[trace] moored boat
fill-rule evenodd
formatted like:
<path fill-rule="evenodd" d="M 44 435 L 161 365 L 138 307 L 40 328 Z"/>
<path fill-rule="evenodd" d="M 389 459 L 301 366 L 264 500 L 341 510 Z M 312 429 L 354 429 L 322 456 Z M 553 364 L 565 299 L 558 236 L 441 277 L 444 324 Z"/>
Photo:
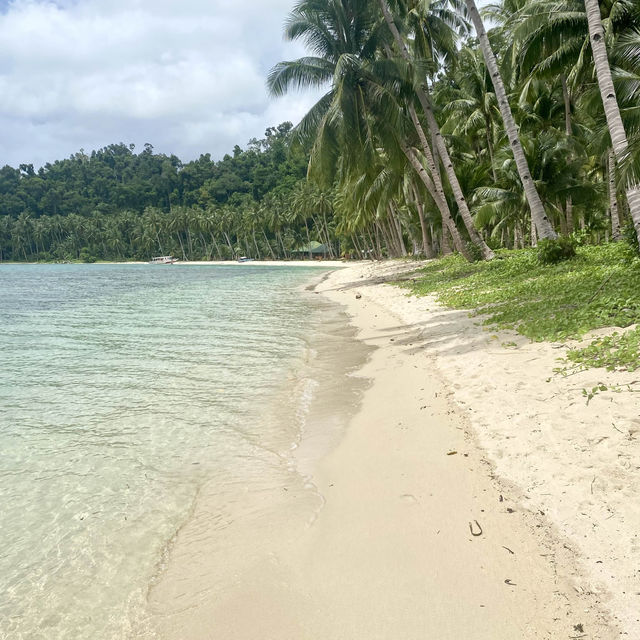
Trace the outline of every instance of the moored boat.
<path fill-rule="evenodd" d="M 171 256 L 159 256 L 157 257 L 153 257 L 149 263 L 150 264 L 173 264 L 179 260 Z"/>

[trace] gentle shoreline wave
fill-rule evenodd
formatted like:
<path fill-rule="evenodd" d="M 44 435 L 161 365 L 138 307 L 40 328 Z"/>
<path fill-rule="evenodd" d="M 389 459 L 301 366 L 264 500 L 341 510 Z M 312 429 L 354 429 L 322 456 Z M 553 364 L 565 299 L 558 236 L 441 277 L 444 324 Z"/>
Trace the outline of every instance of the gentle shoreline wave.
<path fill-rule="evenodd" d="M 311 526 L 323 507 L 325 499 L 316 486 L 312 476 L 316 464 L 339 441 L 368 381 L 352 375 L 361 366 L 371 350 L 355 339 L 355 331 L 340 308 L 300 290 L 316 308 L 316 316 L 305 337 L 304 347 L 269 403 L 256 408 L 262 425 L 270 436 L 261 446 L 272 458 L 270 481 L 255 477 L 236 494 L 237 505 L 229 494 L 222 496 L 212 485 L 205 485 L 194 501 L 194 509 L 168 547 L 149 591 L 149 619 L 135 631 L 134 638 L 180 638 L 189 620 L 205 618 L 201 608 L 224 596 L 251 564 L 268 560 L 270 544 L 277 538 L 285 538 Z M 220 526 L 219 514 L 226 509 L 227 519 Z"/>
<path fill-rule="evenodd" d="M 318 301 L 296 295 L 318 269 L 218 269 L 214 267 L 169 270 L 152 267 L 133 269 L 111 265 L 5 266 L 0 286 L 4 306 L 0 312 L 4 330 L 0 342 L 5 359 L 0 378 L 2 460 L 0 488 L 3 498 L 2 540 L 7 551 L 0 559 L 2 590 L 7 595 L 0 607 L 0 638 L 120 638 L 131 634 L 138 624 L 159 556 L 196 504 L 195 497 L 202 487 L 223 487 L 221 498 L 233 502 L 252 476 L 261 479 L 267 492 L 277 485 L 273 474 L 282 464 L 281 450 L 289 457 L 294 426 L 264 434 L 257 409 L 267 406 L 304 348 Z M 238 515 L 228 505 L 217 515 L 216 526 L 223 528 Z"/>

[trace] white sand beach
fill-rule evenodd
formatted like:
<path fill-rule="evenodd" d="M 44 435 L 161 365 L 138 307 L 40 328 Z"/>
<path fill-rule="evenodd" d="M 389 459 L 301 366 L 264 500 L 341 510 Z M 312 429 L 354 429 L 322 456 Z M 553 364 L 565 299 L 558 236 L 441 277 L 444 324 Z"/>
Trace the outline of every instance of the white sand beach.
<path fill-rule="evenodd" d="M 556 570 L 571 578 L 574 592 L 593 596 L 615 621 L 623 637 L 640 637 L 639 541 L 640 509 L 637 499 L 640 446 L 636 438 L 640 425 L 640 403 L 635 392 L 638 374 L 591 369 L 566 376 L 555 372 L 569 344 L 533 343 L 514 332 L 488 330 L 466 312 L 444 309 L 431 298 L 408 296 L 404 290 L 379 283 L 414 269 L 414 265 L 385 263 L 331 275 L 335 298 L 342 294 L 353 310 L 356 292 L 363 297 L 357 301 L 363 307 L 390 310 L 403 326 L 416 332 L 411 345 L 405 345 L 405 351 L 429 362 L 447 390 L 455 412 L 468 427 L 471 440 L 480 446 L 480 454 L 489 464 L 496 481 L 511 486 L 516 509 L 541 517 L 540 528 L 550 530 L 560 553 Z M 605 384 L 610 390 L 596 394 L 588 403 L 582 391 L 600 384 Z M 586 628 L 587 637 L 608 637 Z"/>
<path fill-rule="evenodd" d="M 295 506 L 242 542 L 260 551 L 243 555 L 237 545 L 221 564 L 207 565 L 207 559 L 182 554 L 179 535 L 163 575 L 148 597 L 159 637 L 184 640 L 217 639 L 442 639 L 585 638 L 603 640 L 640 637 L 638 572 L 640 508 L 635 498 L 640 457 L 636 434 L 640 426 L 635 393 L 600 392 L 587 404 L 581 390 L 602 381 L 623 386 L 634 376 L 593 370 L 565 377 L 553 374 L 564 345 L 534 344 L 515 334 L 485 330 L 465 312 L 442 309 L 431 298 L 416 298 L 383 283 L 419 266 L 415 263 L 359 264 L 333 271 L 316 287 L 317 293 L 344 306 L 363 342 L 376 348 L 359 373 L 371 381 L 341 440 L 312 469 L 312 492 L 308 483 L 283 488 L 288 501 L 321 498 L 312 520 L 295 519 Z M 207 582 L 215 571 L 217 591 Z M 185 578 L 190 572 L 199 574 L 194 583 Z M 221 547 L 214 557 L 226 558 Z"/>

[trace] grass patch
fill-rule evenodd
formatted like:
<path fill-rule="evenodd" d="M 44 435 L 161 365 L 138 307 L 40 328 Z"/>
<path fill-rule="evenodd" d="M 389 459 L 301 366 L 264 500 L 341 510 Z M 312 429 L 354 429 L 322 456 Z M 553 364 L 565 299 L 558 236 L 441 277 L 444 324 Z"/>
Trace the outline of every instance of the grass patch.
<path fill-rule="evenodd" d="M 624 327 L 640 322 L 640 259 L 632 257 L 628 248 L 622 242 L 604 245 L 576 247 L 576 257 L 571 260 L 549 265 L 540 264 L 535 249 L 498 252 L 498 258 L 489 262 L 468 263 L 459 256 L 452 256 L 433 262 L 416 272 L 414 281 L 399 284 L 417 295 L 436 294 L 438 301 L 449 307 L 473 310 L 475 315 L 484 314 L 484 323 L 502 329 L 513 329 L 534 341 L 554 341 L 581 337 L 590 330 L 611 326 Z M 600 356 L 615 368 L 626 362 L 638 357 L 638 332 L 593 341 L 588 348 L 593 350 L 581 356 L 576 353 L 574 362 L 599 362 Z"/>

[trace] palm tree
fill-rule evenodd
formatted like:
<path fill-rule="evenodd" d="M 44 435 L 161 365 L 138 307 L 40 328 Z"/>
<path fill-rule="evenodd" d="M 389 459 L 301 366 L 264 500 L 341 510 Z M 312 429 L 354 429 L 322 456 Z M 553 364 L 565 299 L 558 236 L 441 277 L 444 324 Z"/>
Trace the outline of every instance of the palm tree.
<path fill-rule="evenodd" d="M 585 87 L 589 88 L 594 69 L 592 50 L 589 40 L 589 28 L 583 0 L 534 0 L 517 7 L 510 6 L 511 12 L 506 16 L 505 25 L 517 51 L 518 65 L 522 73 L 537 77 L 558 78 L 562 86 L 565 109 L 565 128 L 568 139 L 573 136 L 572 111 L 573 103 Z M 602 4 L 601 12 L 607 46 L 612 47 L 618 63 L 623 63 L 629 51 L 617 43 L 636 38 L 640 20 L 638 5 L 631 0 L 615 0 Z M 624 73 L 619 68 L 616 88 L 621 85 L 623 96 L 635 106 L 637 95 L 634 89 L 634 77 L 637 67 L 637 62 L 626 67 Z M 567 214 L 568 228 L 572 230 L 572 200 L 567 198 Z M 587 111 L 591 114 L 599 110 L 592 101 L 588 101 Z M 618 167 L 608 164 L 615 174 Z"/>
<path fill-rule="evenodd" d="M 357 161 L 355 150 L 373 155 L 366 113 L 365 98 L 362 91 L 362 65 L 374 59 L 378 46 L 374 17 L 366 0 L 300 0 L 291 12 L 285 25 L 285 37 L 290 40 L 302 39 L 310 50 L 317 55 L 279 63 L 269 73 L 267 84 L 272 96 L 282 96 L 291 88 L 330 86 L 329 90 L 321 97 L 305 116 L 295 130 L 297 139 L 308 145 L 312 145 L 310 171 L 319 181 L 331 184 L 335 175 L 338 157 L 342 152 L 348 160 Z M 345 135 L 349 136 L 351 144 L 343 144 Z"/>
<path fill-rule="evenodd" d="M 349 182 L 350 174 L 361 175 L 363 168 L 376 163 L 381 131 L 389 127 L 389 120 L 400 118 L 402 108 L 390 91 L 378 82 L 378 78 L 372 69 L 382 44 L 378 26 L 378 20 L 369 3 L 362 0 L 304 0 L 296 5 L 287 23 L 285 34 L 290 39 L 303 38 L 318 56 L 277 64 L 268 75 L 268 87 L 273 95 L 282 95 L 291 87 L 322 85 L 331 82 L 331 87 L 302 120 L 296 129 L 298 138 L 312 145 L 309 175 L 329 185 L 335 178 L 340 165 L 342 178 Z M 431 179 L 402 130 L 397 126 L 385 142 L 400 146 L 438 205 L 459 251 L 469 256 L 453 221 L 441 186 Z M 372 114 L 371 94 L 378 94 L 378 111 L 383 104 L 388 112 Z M 435 164 L 427 145 L 421 144 L 425 157 L 436 176 Z M 413 112 L 413 118 L 419 132 L 421 128 Z"/>
<path fill-rule="evenodd" d="M 446 145 L 435 117 L 428 92 L 426 82 L 419 78 L 415 87 L 415 92 L 427 120 L 434 144 L 434 150 L 441 158 L 460 213 L 471 240 L 480 250 L 484 259 L 490 259 L 494 257 L 494 253 L 486 244 L 477 231 L 474 224 Z M 414 110 L 410 107 L 409 113 L 420 139 L 422 149 L 436 189 L 443 200 L 443 190 L 439 169 L 424 135 Z M 399 53 L 406 62 L 411 64 L 412 57 L 406 44 L 400 33 L 394 17 L 386 0 L 379 0 L 379 5 L 387 25 L 392 35 Z M 414 29 L 413 43 L 424 43 L 424 34 L 423 25 L 428 23 L 428 16 L 421 15 L 418 27 Z M 434 55 L 434 43 L 432 39 L 425 48 L 429 50 Z M 412 6 L 413 14 L 419 12 L 420 6 Z"/>
<path fill-rule="evenodd" d="M 608 58 L 598 0 L 585 0 L 590 39 L 595 69 L 613 149 L 618 162 L 623 162 L 628 154 L 629 144 L 623 123 L 615 91 Z M 626 195 L 630 213 L 637 236 L 640 242 L 640 186 L 634 180 L 626 185 Z"/>
<path fill-rule="evenodd" d="M 0 218 L 0 262 L 1 262 L 9 258 L 9 249 L 10 245 L 9 241 L 13 224 L 12 218 L 7 215 L 2 215 Z"/>
<path fill-rule="evenodd" d="M 537 231 L 540 238 L 555 238 L 556 234 L 548 218 L 530 172 L 524 151 L 518 135 L 518 129 L 514 120 L 498 65 L 481 18 L 474 0 L 465 0 L 469 15 L 474 25 L 476 32 L 495 91 L 499 107 L 520 177 Z"/>
<path fill-rule="evenodd" d="M 447 119 L 443 126 L 443 131 L 457 137 L 468 136 L 475 139 L 477 146 L 474 151 L 478 157 L 482 157 L 485 151 L 488 155 L 488 159 L 494 183 L 498 181 L 494 164 L 495 134 L 495 122 L 500 116 L 494 91 L 481 53 L 469 46 L 463 46 L 458 53 L 456 67 L 450 75 L 450 80 L 435 97 L 436 102 L 443 104 L 443 112 Z M 486 150 L 480 146 L 483 139 L 486 144 Z"/>

